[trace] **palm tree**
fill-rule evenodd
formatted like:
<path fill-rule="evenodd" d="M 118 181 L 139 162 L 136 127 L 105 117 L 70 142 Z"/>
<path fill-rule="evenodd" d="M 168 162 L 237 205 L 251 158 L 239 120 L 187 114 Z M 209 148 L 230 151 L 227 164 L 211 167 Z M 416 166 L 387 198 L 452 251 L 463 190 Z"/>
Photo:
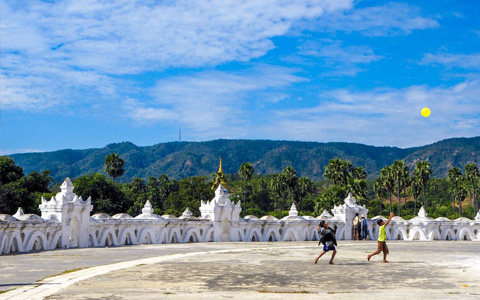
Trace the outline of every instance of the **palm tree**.
<path fill-rule="evenodd" d="M 377 178 L 374 184 L 374 190 L 376 193 L 377 198 L 380 200 L 380 214 L 382 214 L 383 208 L 382 206 L 383 198 L 386 197 L 387 192 L 385 189 L 381 178 Z"/>
<path fill-rule="evenodd" d="M 291 198 L 292 204 L 293 202 L 296 206 L 297 205 L 296 200 L 296 196 L 298 180 L 297 173 L 294 169 L 293 167 L 289 166 L 282 171 L 282 178 L 284 182 L 284 186 L 285 186 Z"/>
<path fill-rule="evenodd" d="M 306 177 L 300 177 L 298 180 L 298 186 L 297 184 L 298 191 L 297 193 L 299 197 L 299 202 L 298 200 L 299 206 L 296 208 L 300 211 L 303 197 L 315 191 L 315 186 L 313 181 Z"/>
<path fill-rule="evenodd" d="M 355 167 L 357 168 L 352 168 L 351 173 L 351 177 L 355 179 L 366 179 L 367 177 L 367 173 L 363 167 Z"/>
<path fill-rule="evenodd" d="M 353 166 L 351 162 L 347 160 L 344 160 L 342 163 L 342 178 L 345 189 L 348 185 L 348 179 L 352 177 L 351 173 Z M 361 168 L 359 172 L 358 170 L 358 173 L 361 173 Z"/>
<path fill-rule="evenodd" d="M 327 179 L 333 180 L 333 184 L 338 184 L 341 180 L 341 168 L 342 164 L 340 159 L 331 159 L 328 164 L 324 168 L 325 170 L 323 176 Z"/>
<path fill-rule="evenodd" d="M 348 187 L 347 191 L 351 193 L 358 200 L 367 198 L 366 197 L 366 189 L 367 185 L 365 179 L 361 179 L 351 178 L 349 180 Z"/>
<path fill-rule="evenodd" d="M 352 163 L 349 161 L 345 161 L 338 159 L 331 159 L 325 169 L 323 176 L 328 179 L 332 179 L 334 184 L 342 184 L 346 189 L 348 185 L 348 179 L 351 177 L 350 172 L 352 168 Z"/>
<path fill-rule="evenodd" d="M 418 214 L 417 213 L 417 200 L 422 191 L 422 183 L 420 179 L 416 177 L 413 177 L 411 180 L 411 188 L 412 194 L 414 198 L 414 204 L 415 202 L 414 209 L 414 215 Z"/>
<path fill-rule="evenodd" d="M 407 166 L 405 166 L 403 172 L 402 179 L 403 177 L 403 188 L 404 198 L 405 212 L 405 216 L 407 216 L 407 193 L 406 191 L 408 187 L 412 184 L 412 180 L 409 175 L 409 167 Z"/>
<path fill-rule="evenodd" d="M 284 192 L 286 188 L 285 189 L 284 181 L 281 174 L 274 174 L 271 180 L 270 184 L 273 191 L 274 191 L 275 197 L 277 200 L 277 210 L 283 210 L 283 201 L 280 199 L 284 199 Z"/>
<path fill-rule="evenodd" d="M 471 183 L 472 187 L 471 191 L 473 196 L 472 199 L 474 210 L 474 215 L 479 210 L 476 195 L 476 186 L 475 184 L 477 179 L 480 178 L 480 173 L 478 168 L 475 163 L 471 163 L 466 165 L 465 166 L 465 179 L 469 180 Z"/>
<path fill-rule="evenodd" d="M 405 162 L 403 161 L 395 160 L 391 167 L 392 175 L 394 180 L 397 184 L 398 207 L 398 211 L 397 214 L 400 215 L 401 203 L 401 190 L 405 182 L 404 178 L 405 170 Z"/>
<path fill-rule="evenodd" d="M 111 176 L 114 181 L 118 177 L 122 176 L 125 171 L 123 168 L 124 164 L 124 160 L 120 158 L 118 153 L 114 153 L 110 154 L 105 157 L 104 166 L 104 170 L 107 174 Z"/>
<path fill-rule="evenodd" d="M 458 190 L 457 199 L 458 199 L 459 207 L 459 211 L 460 215 L 462 213 L 461 208 L 461 203 L 466 199 L 468 195 L 468 191 L 465 187 L 461 186 L 460 186 Z"/>
<path fill-rule="evenodd" d="M 461 173 L 461 169 L 457 167 L 452 167 L 448 172 L 448 180 L 452 183 L 454 184 L 454 188 L 453 193 L 454 197 L 453 202 L 453 209 L 455 212 L 455 204 L 456 200 L 459 205 L 459 214 L 463 213 L 462 212 L 461 209 L 461 205 L 459 197 L 459 185 L 458 187 L 459 182 L 463 179 L 463 177 Z"/>
<path fill-rule="evenodd" d="M 389 194 L 389 203 L 390 205 L 389 209 L 391 213 L 392 211 L 392 194 L 394 190 L 395 185 L 394 176 L 391 167 L 387 166 L 381 169 L 380 177 L 383 187 Z"/>
<path fill-rule="evenodd" d="M 244 182 L 243 195 L 244 193 L 243 204 L 244 208 L 243 209 L 245 213 L 246 209 L 246 200 L 247 182 L 251 179 L 254 172 L 254 169 L 252 165 L 248 162 L 241 164 L 239 171 L 238 172 L 241 178 L 242 178 Z"/>
<path fill-rule="evenodd" d="M 426 190 L 427 184 L 431 174 L 432 174 L 432 170 L 430 169 L 431 163 L 426 161 L 419 161 L 415 166 L 414 171 L 414 175 L 419 182 L 421 182 L 422 187 L 423 191 L 423 204 L 425 208 L 427 207 L 426 198 Z"/>

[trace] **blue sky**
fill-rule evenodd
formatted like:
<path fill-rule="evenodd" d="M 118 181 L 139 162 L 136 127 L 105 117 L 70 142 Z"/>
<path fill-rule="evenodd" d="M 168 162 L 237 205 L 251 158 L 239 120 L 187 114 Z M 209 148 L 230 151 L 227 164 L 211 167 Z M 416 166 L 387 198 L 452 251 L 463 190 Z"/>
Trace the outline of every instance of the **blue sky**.
<path fill-rule="evenodd" d="M 382 146 L 412 147 L 429 144 L 446 138 L 479 136 L 480 129 L 480 1 L 430 1 L 276 0 L 202 0 L 158 1 L 154 0 L 76 1 L 1 0 L 1 86 L 0 145 L 2 154 L 102 147 L 113 142 L 130 141 L 141 146 L 178 140 L 179 128 L 185 141 L 201 141 L 221 138 L 293 140 L 325 142 L 340 141 Z M 419 115 L 422 107 L 429 107 L 433 113 L 427 119 Z"/>

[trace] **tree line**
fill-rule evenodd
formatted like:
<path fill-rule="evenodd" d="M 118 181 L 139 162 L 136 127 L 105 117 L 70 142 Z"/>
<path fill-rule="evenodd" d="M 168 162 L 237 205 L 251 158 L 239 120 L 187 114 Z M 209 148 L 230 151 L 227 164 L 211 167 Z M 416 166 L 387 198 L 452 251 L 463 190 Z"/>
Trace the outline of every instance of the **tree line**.
<path fill-rule="evenodd" d="M 242 215 L 272 215 L 278 218 L 286 216 L 291 205 L 295 204 L 300 214 L 318 216 L 325 210 L 330 211 L 336 205 L 340 205 L 350 192 L 360 205 L 366 205 L 372 215 L 386 215 L 393 210 L 399 216 L 410 218 L 415 216 L 422 205 L 431 217 L 447 217 L 452 219 L 463 216 L 472 218 L 479 209 L 477 197 L 480 176 L 478 166 L 474 163 L 465 164 L 463 174 L 461 168 L 453 167 L 449 170 L 447 178 L 431 178 L 432 171 L 429 161 L 418 161 L 412 170 L 402 161 L 398 160 L 382 169 L 378 178 L 374 180 L 367 180 L 367 173 L 363 167 L 353 165 L 349 160 L 331 159 L 324 169 L 323 175 L 326 180 L 313 181 L 306 177 L 300 177 L 292 166 L 287 166 L 281 173 L 265 175 L 256 175 L 253 165 L 248 162 L 243 163 L 235 174 L 212 173 L 210 178 L 206 176 L 189 177 L 179 180 L 171 179 L 165 174 L 150 177 L 147 181 L 137 177 L 127 183 L 120 183 L 115 180 L 124 174 L 124 162 L 116 152 L 105 157 L 104 172 L 84 175 L 74 179 L 75 193 L 85 198 L 91 196 L 94 207 L 93 213 L 103 212 L 111 215 L 124 212 L 134 216 L 139 215 L 147 199 L 151 202 L 157 215 L 172 214 L 178 217 L 188 206 L 195 215 L 199 215 L 200 200 L 211 200 L 214 196 L 214 188 L 222 181 L 228 182 L 230 197 L 233 202 L 241 201 Z M 35 172 L 25 175 L 20 167 L 8 156 L 0 156 L 0 213 L 13 214 L 19 206 L 28 212 L 39 213 L 38 205 L 42 196 L 48 199 L 57 193 L 60 183 L 54 184 L 49 171 Z"/>

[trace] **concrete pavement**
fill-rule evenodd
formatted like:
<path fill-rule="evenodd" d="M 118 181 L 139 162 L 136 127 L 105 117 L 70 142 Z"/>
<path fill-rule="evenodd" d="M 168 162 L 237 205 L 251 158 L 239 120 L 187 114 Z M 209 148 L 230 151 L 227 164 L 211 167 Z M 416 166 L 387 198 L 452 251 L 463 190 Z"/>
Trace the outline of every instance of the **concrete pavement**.
<path fill-rule="evenodd" d="M 480 243 L 464 241 L 434 241 L 430 242 L 388 241 L 391 254 L 388 258 L 391 263 L 383 265 L 380 254 L 367 263 L 366 256 L 376 249 L 376 241 L 340 241 L 335 265 L 328 265 L 329 253 L 322 257 L 317 266 L 312 263 L 320 251 L 317 242 L 259 243 L 209 243 L 146 245 L 112 248 L 75 249 L 1 256 L 0 290 L 11 290 L 0 295 L 0 299 L 97 299 L 282 299 L 309 299 L 323 295 L 333 299 L 371 298 L 376 297 L 384 299 L 480 299 Z M 71 269 L 81 270 L 53 277 L 42 279 Z"/>

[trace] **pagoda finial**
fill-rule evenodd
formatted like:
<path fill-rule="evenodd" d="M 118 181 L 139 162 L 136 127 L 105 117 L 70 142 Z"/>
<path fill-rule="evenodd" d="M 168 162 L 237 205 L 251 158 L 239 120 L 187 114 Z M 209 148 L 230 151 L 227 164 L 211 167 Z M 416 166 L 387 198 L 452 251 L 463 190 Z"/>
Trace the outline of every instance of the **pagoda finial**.
<path fill-rule="evenodd" d="M 217 173 L 223 173 L 222 161 L 222 157 L 220 155 L 220 161 L 219 168 Z"/>
<path fill-rule="evenodd" d="M 226 181 L 224 171 L 223 173 L 222 157 L 220 157 L 220 161 L 219 168 L 216 174 L 216 177 L 212 186 L 212 189 L 215 190 L 218 184 L 224 185 L 223 186 L 224 188 L 228 190 L 229 188 L 229 187 Z"/>

